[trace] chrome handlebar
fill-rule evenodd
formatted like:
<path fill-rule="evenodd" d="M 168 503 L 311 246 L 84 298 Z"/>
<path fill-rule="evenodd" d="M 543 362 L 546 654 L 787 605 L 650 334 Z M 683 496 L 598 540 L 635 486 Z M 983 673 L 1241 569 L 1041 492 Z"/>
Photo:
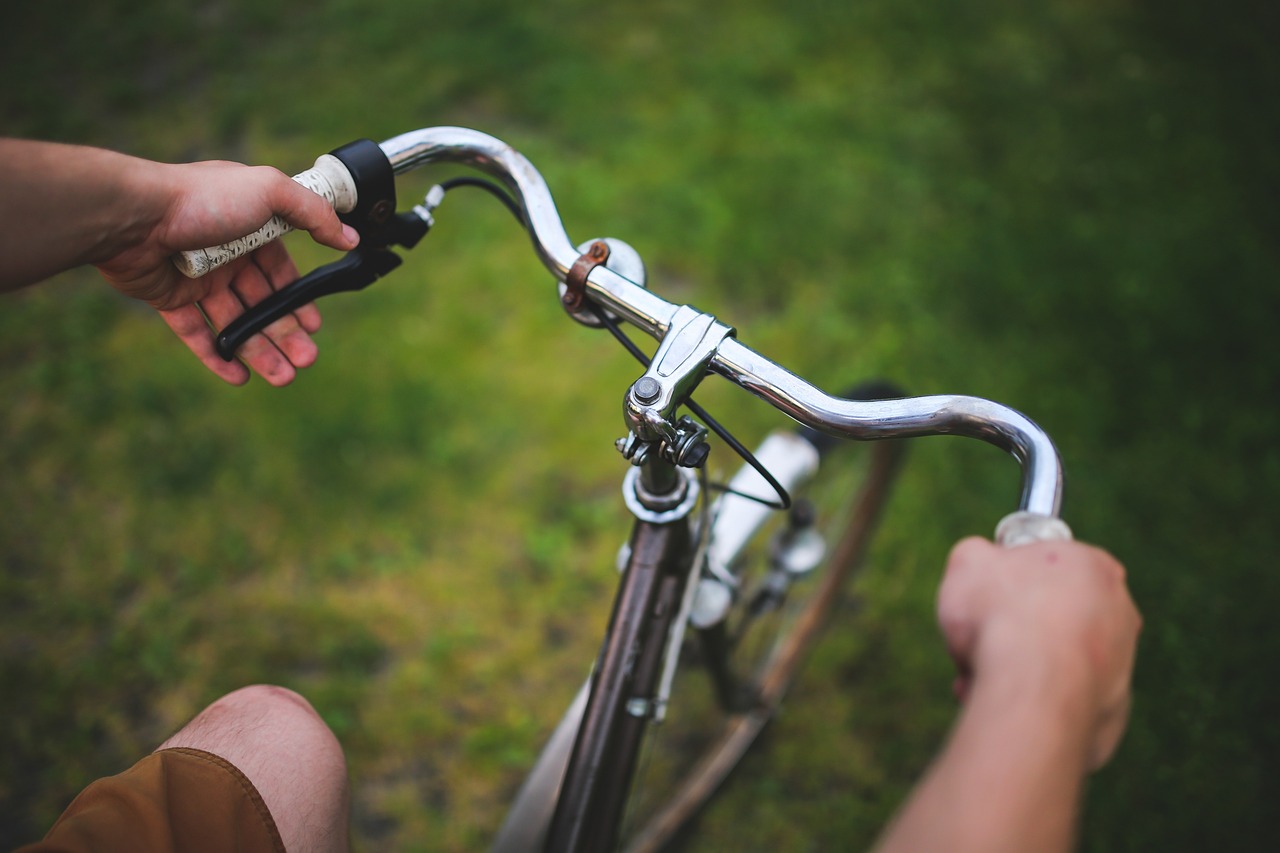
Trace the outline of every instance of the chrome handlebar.
<path fill-rule="evenodd" d="M 1023 513 L 1056 519 L 1060 510 L 1063 476 L 1058 452 L 1046 433 L 1027 417 L 1009 407 L 980 398 L 964 396 L 931 396 L 872 402 L 849 401 L 829 395 L 729 336 L 720 342 L 707 368 L 729 379 L 805 425 L 838 436 L 862 440 L 947 434 L 966 436 L 988 442 L 1012 454 L 1022 464 L 1023 484 L 1020 506 Z M 523 212 L 536 253 L 549 271 L 562 283 L 580 254 L 569 239 L 545 181 L 530 161 L 509 145 L 487 134 L 465 128 L 439 127 L 410 132 L 380 143 L 396 175 L 426 164 L 447 162 L 471 166 L 499 180 L 513 195 Z M 674 305 L 600 264 L 586 277 L 586 293 L 591 300 L 662 341 L 682 306 Z"/>

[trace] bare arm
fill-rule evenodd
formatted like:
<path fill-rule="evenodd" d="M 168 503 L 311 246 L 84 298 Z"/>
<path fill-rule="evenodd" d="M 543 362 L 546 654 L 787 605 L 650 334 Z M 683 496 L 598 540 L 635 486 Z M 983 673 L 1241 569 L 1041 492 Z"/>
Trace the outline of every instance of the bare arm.
<path fill-rule="evenodd" d="M 356 239 L 321 198 L 272 168 L 217 162 L 177 165 L 162 164 L 95 148 L 0 138 L 0 290 L 13 290 L 76 266 L 93 263 L 114 287 L 155 307 L 187 346 L 216 374 L 237 385 L 249 379 L 244 364 L 222 362 L 215 352 L 209 322 L 220 329 L 245 309 L 297 277 L 297 269 L 280 243 L 268 244 L 250 256 L 194 281 L 184 278 L 167 260 L 176 251 L 207 247 L 250 233 L 277 213 L 321 243 L 339 249 L 353 249 Z M 242 356 L 247 364 L 274 384 L 284 384 L 316 357 L 310 334 L 319 328 L 320 317 L 313 305 L 281 320 L 245 346 Z"/>
<path fill-rule="evenodd" d="M 1047 543 L 1006 550 L 977 539 L 963 541 L 952 553 L 939 597 L 939 620 L 960 674 L 955 687 L 965 705 L 946 746 L 880 842 L 881 853 L 944 851 L 1065 851 L 1072 848 L 1085 775 L 1108 760 L 1118 744 L 1128 718 L 1130 678 L 1141 619 L 1125 588 L 1123 568 L 1105 552 L 1077 543 Z"/>

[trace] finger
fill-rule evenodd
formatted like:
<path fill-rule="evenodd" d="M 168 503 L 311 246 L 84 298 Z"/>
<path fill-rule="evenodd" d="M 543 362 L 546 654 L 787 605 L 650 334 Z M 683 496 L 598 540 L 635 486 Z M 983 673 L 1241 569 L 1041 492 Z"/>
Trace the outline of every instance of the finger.
<path fill-rule="evenodd" d="M 1104 715 L 1097 726 L 1094 740 L 1088 760 L 1089 771 L 1096 771 L 1109 762 L 1118 749 L 1128 725 L 1132 702 L 1131 694 L 1127 690 L 1122 699 L 1111 707 Z"/>
<path fill-rule="evenodd" d="M 315 362 L 318 348 L 295 316 L 291 312 L 269 324 L 261 332 L 295 368 L 304 368 Z M 245 266 L 232 281 L 232 288 L 244 306 L 255 306 L 273 294 L 274 290 L 261 267 L 256 264 L 258 258 L 255 254 L 254 262 Z"/>
<path fill-rule="evenodd" d="M 326 199 L 290 179 L 281 172 L 269 167 L 254 167 L 265 171 L 269 181 L 269 202 L 272 208 L 287 222 L 296 229 L 308 231 L 314 240 L 329 247 L 345 251 L 355 248 L 359 240 L 358 234 L 353 227 L 343 224 Z"/>
<path fill-rule="evenodd" d="M 250 377 L 248 369 L 238 361 L 227 362 L 218 355 L 214 343 L 214 336 L 203 314 L 196 305 L 186 305 L 176 309 L 159 312 L 164 320 L 179 338 L 199 359 L 210 371 L 232 385 L 243 385 Z"/>
<path fill-rule="evenodd" d="M 974 625 L 980 620 L 983 608 L 981 598 L 981 568 L 989 563 L 990 553 L 995 546 L 983 539 L 971 537 L 956 544 L 948 556 L 942 582 L 939 586 L 936 603 L 936 615 L 951 652 L 958 660 L 967 657 L 973 638 Z"/>
<path fill-rule="evenodd" d="M 251 369 L 260 375 L 270 384 L 277 387 L 289 384 L 296 377 L 296 368 L 264 334 L 255 334 L 237 350 L 238 357 Z M 201 303 L 201 308 L 216 329 L 223 329 L 244 312 L 244 305 L 233 289 L 229 286 L 214 289 Z M 257 269 L 253 264 L 246 264 L 237 274 L 237 280 Z"/>
<path fill-rule="evenodd" d="M 993 550 L 999 553 L 999 548 L 989 540 L 975 536 L 970 536 L 959 541 L 952 549 L 947 559 L 946 570 L 948 574 L 955 568 L 961 568 L 976 564 L 981 564 L 989 561 Z"/>

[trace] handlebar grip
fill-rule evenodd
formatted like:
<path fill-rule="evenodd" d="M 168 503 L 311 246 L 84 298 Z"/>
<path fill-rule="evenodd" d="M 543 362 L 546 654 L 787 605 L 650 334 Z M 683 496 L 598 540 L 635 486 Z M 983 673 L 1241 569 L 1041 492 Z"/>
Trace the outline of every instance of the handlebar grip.
<path fill-rule="evenodd" d="M 994 539 L 999 545 L 1009 548 L 1046 541 L 1072 541 L 1073 535 L 1068 525 L 1059 518 L 1034 512 L 1018 511 L 1004 517 L 997 526 Z"/>
<path fill-rule="evenodd" d="M 275 216 L 254 233 L 218 246 L 182 252 L 172 257 L 174 264 L 182 274 L 190 278 L 197 278 L 288 233 L 293 228 L 279 216 Z M 312 168 L 293 176 L 293 180 L 324 197 L 337 212 L 344 214 L 353 211 L 357 201 L 357 186 L 351 172 L 340 159 L 332 154 L 325 154 L 318 158 Z"/>

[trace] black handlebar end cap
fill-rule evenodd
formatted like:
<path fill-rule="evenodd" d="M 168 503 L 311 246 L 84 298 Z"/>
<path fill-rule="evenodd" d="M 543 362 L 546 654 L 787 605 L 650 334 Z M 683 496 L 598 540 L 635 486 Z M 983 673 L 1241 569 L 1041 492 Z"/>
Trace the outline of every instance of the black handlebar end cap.
<path fill-rule="evenodd" d="M 394 171 L 391 162 L 378 144 L 368 139 L 359 139 L 329 152 L 345 165 L 355 182 L 357 200 L 355 206 L 350 212 L 340 215 L 340 219 L 357 230 L 363 236 L 384 224 L 396 211 L 396 201 Z"/>

